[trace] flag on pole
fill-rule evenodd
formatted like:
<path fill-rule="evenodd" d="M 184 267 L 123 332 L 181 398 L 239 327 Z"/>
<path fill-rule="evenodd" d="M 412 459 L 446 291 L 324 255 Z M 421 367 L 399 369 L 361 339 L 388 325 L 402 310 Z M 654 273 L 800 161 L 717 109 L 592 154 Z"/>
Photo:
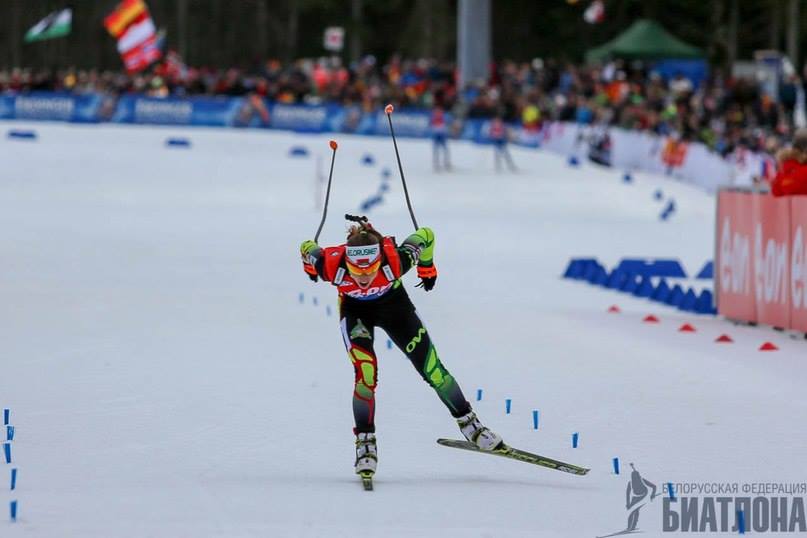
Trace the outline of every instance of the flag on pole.
<path fill-rule="evenodd" d="M 585 11 L 583 16 L 585 21 L 590 24 L 597 24 L 603 22 L 605 15 L 605 9 L 604 4 L 602 0 L 594 0 L 588 7 Z"/>
<path fill-rule="evenodd" d="M 72 15 L 72 10 L 68 8 L 60 11 L 52 12 L 28 30 L 24 37 L 25 43 L 43 40 L 52 39 L 69 35 L 71 31 Z"/>
<path fill-rule="evenodd" d="M 117 47 L 126 68 L 131 73 L 141 71 L 162 57 L 162 53 L 158 45 L 158 38 L 155 26 L 145 3 L 141 0 L 123 0 L 110 15 L 105 18 L 104 25 L 107 30 L 117 41 Z"/>

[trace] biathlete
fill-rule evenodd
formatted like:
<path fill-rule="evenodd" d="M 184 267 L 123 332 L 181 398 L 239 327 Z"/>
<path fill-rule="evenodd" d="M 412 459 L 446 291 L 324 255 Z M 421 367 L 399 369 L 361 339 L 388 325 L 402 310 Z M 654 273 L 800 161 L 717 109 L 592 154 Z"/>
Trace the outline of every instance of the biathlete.
<path fill-rule="evenodd" d="M 433 144 L 433 167 L 435 172 L 441 171 L 440 160 L 440 156 L 442 153 L 443 170 L 450 171 L 451 167 L 448 147 L 447 143 L 448 131 L 448 126 L 446 122 L 446 116 L 442 107 L 438 106 L 433 109 L 430 120 L 430 125 Z"/>
<path fill-rule="evenodd" d="M 463 436 L 482 450 L 492 450 L 502 445 L 502 438 L 481 424 L 455 379 L 444 366 L 400 279 L 406 272 L 415 266 L 425 292 L 432 290 L 437 280 L 437 271 L 433 263 L 434 234 L 430 228 L 420 228 L 397 247 L 394 237 L 383 236 L 364 218 L 349 217 L 357 223 L 350 227 L 345 244 L 322 248 L 313 240 L 304 241 L 300 248 L 306 272 L 314 281 L 319 277 L 337 287 L 339 298 L 340 323 L 343 340 L 354 369 L 353 411 L 355 424 L 356 448 L 355 472 L 362 475 L 375 472 L 378 458 L 374 421 L 378 366 L 373 347 L 375 327 L 382 328 L 407 357 L 426 382 L 431 386 L 456 420 Z"/>

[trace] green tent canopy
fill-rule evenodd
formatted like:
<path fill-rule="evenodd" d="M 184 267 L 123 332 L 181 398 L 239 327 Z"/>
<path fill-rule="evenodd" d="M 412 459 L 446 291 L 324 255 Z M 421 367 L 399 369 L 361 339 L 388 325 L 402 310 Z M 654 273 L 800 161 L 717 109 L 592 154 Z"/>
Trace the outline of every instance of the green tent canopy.
<path fill-rule="evenodd" d="M 598 47 L 586 51 L 586 62 L 596 62 L 612 57 L 627 59 L 652 60 L 665 59 L 699 59 L 704 57 L 703 51 L 680 40 L 668 32 L 660 25 L 652 20 L 640 19 L 624 32 L 612 40 Z"/>

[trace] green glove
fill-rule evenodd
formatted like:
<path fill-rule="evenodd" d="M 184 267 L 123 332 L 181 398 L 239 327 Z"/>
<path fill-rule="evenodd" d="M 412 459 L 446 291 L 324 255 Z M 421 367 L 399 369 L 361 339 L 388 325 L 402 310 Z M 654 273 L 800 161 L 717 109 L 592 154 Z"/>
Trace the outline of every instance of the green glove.
<path fill-rule="evenodd" d="M 318 244 L 314 241 L 309 239 L 302 242 L 300 249 L 301 254 L 303 258 L 307 260 L 308 256 L 312 253 L 312 251 L 318 248 Z"/>
<path fill-rule="evenodd" d="M 304 270 L 311 280 L 315 282 L 318 280 L 317 272 L 313 264 L 312 266 L 310 255 L 319 248 L 316 242 L 312 240 L 306 240 L 301 244 L 300 249 L 301 255 L 302 257 Z"/>
<path fill-rule="evenodd" d="M 419 264 L 428 265 L 432 263 L 435 238 L 434 232 L 429 228 L 425 227 L 421 227 L 408 237 L 406 241 L 421 248 Z"/>

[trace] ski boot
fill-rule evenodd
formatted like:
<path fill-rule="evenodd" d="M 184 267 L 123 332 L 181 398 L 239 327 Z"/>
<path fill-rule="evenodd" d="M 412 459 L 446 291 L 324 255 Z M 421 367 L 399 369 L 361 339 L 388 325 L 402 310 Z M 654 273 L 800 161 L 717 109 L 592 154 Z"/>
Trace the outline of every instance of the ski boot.
<path fill-rule="evenodd" d="M 358 433 L 356 436 L 356 454 L 355 471 L 361 478 L 366 490 L 372 490 L 372 478 L 376 470 L 377 464 L 377 449 L 375 433 Z"/>
<path fill-rule="evenodd" d="M 481 450 L 488 451 L 492 451 L 503 446 L 504 444 L 501 436 L 481 424 L 474 411 L 472 411 L 467 414 L 457 419 L 458 426 L 467 440 L 475 445 Z"/>

